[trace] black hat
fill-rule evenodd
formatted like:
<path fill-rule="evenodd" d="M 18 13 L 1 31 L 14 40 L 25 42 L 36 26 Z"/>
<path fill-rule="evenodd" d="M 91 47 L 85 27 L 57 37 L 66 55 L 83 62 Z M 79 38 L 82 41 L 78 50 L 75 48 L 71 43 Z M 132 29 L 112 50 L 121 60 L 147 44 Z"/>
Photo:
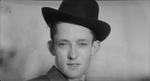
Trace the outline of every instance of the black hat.
<path fill-rule="evenodd" d="M 64 0 L 61 4 L 58 10 L 51 8 L 47 7 L 43 7 L 42 9 L 42 13 L 45 20 L 47 24 L 48 25 L 49 25 L 53 22 L 57 20 L 61 21 L 66 22 L 77 24 L 85 27 L 91 30 L 95 33 L 96 37 L 97 40 L 102 41 L 108 36 L 110 32 L 110 28 L 109 24 L 106 23 L 106 22 L 99 20 L 98 21 L 98 16 L 99 8 L 97 2 L 94 0 Z"/>

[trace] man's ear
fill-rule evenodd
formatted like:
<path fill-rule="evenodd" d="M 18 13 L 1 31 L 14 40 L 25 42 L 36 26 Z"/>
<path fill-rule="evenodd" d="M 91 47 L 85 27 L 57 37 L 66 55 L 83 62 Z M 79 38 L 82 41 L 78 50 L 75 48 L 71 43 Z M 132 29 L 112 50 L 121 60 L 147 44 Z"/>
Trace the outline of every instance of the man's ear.
<path fill-rule="evenodd" d="M 48 48 L 52 55 L 55 56 L 54 49 L 54 45 L 53 41 L 49 40 L 47 44 L 48 46 Z"/>
<path fill-rule="evenodd" d="M 96 40 L 98 41 L 93 41 L 92 50 L 91 56 L 92 54 L 92 56 L 96 54 L 100 47 L 100 41 Z"/>

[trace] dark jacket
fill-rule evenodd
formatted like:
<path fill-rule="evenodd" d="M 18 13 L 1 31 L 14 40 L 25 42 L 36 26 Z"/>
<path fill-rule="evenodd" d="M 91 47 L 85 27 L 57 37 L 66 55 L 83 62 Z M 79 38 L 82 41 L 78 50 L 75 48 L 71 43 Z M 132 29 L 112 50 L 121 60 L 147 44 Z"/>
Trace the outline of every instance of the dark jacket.
<path fill-rule="evenodd" d="M 48 72 L 46 75 L 43 75 L 38 77 L 31 80 L 28 81 L 69 81 L 65 75 L 64 77 L 64 74 L 59 71 L 55 66 L 52 66 L 52 67 Z"/>

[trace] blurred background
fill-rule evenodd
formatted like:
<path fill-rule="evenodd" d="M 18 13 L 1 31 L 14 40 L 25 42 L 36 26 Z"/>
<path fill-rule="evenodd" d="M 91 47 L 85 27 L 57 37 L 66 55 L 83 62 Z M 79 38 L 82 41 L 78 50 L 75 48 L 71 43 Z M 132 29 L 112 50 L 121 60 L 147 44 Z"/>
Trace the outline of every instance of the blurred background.
<path fill-rule="evenodd" d="M 92 62 L 91 66 L 86 74 L 87 80 L 96 81 L 150 81 L 150 62 L 149 43 L 150 13 L 150 1 L 146 0 L 117 1 L 110 0 L 104 1 L 97 0 L 99 7 L 99 19 L 104 21 L 110 24 L 112 30 L 109 36 L 106 40 L 101 43 L 101 47 L 97 54 L 92 57 Z M 5 81 L 25 81 L 43 74 L 46 74 L 47 72 L 54 63 L 54 57 L 50 53 L 47 48 L 47 41 L 50 40 L 49 28 L 47 26 L 42 16 L 41 11 L 41 7 L 45 7 L 45 6 L 53 8 L 58 9 L 61 2 L 61 0 L 55 0 L 57 1 L 52 0 L 48 1 L 48 0 L 44 1 L 40 0 L 36 1 L 14 0 L 2 0 L 0 3 L 0 80 Z"/>

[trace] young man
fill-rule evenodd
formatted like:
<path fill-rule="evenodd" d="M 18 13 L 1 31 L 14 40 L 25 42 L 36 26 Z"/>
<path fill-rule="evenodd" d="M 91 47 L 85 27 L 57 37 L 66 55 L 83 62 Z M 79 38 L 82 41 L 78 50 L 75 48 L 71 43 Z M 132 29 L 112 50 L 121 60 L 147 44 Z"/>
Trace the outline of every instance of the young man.
<path fill-rule="evenodd" d="M 102 41 L 109 35 L 110 31 L 110 26 L 106 23 L 102 21 L 98 20 L 98 5 L 95 0 L 64 0 L 60 6 L 58 10 L 52 9 L 53 8 L 43 7 L 42 9 L 42 13 L 44 18 L 46 22 L 49 26 L 51 30 L 50 32 L 51 38 L 52 40 L 48 42 L 50 53 L 55 56 L 55 61 L 56 65 L 51 68 L 49 72 L 45 75 L 43 75 L 29 81 L 85 81 L 85 73 L 88 69 L 90 65 L 91 61 L 91 56 L 95 55 L 98 50 L 100 46 L 100 42 Z"/>

